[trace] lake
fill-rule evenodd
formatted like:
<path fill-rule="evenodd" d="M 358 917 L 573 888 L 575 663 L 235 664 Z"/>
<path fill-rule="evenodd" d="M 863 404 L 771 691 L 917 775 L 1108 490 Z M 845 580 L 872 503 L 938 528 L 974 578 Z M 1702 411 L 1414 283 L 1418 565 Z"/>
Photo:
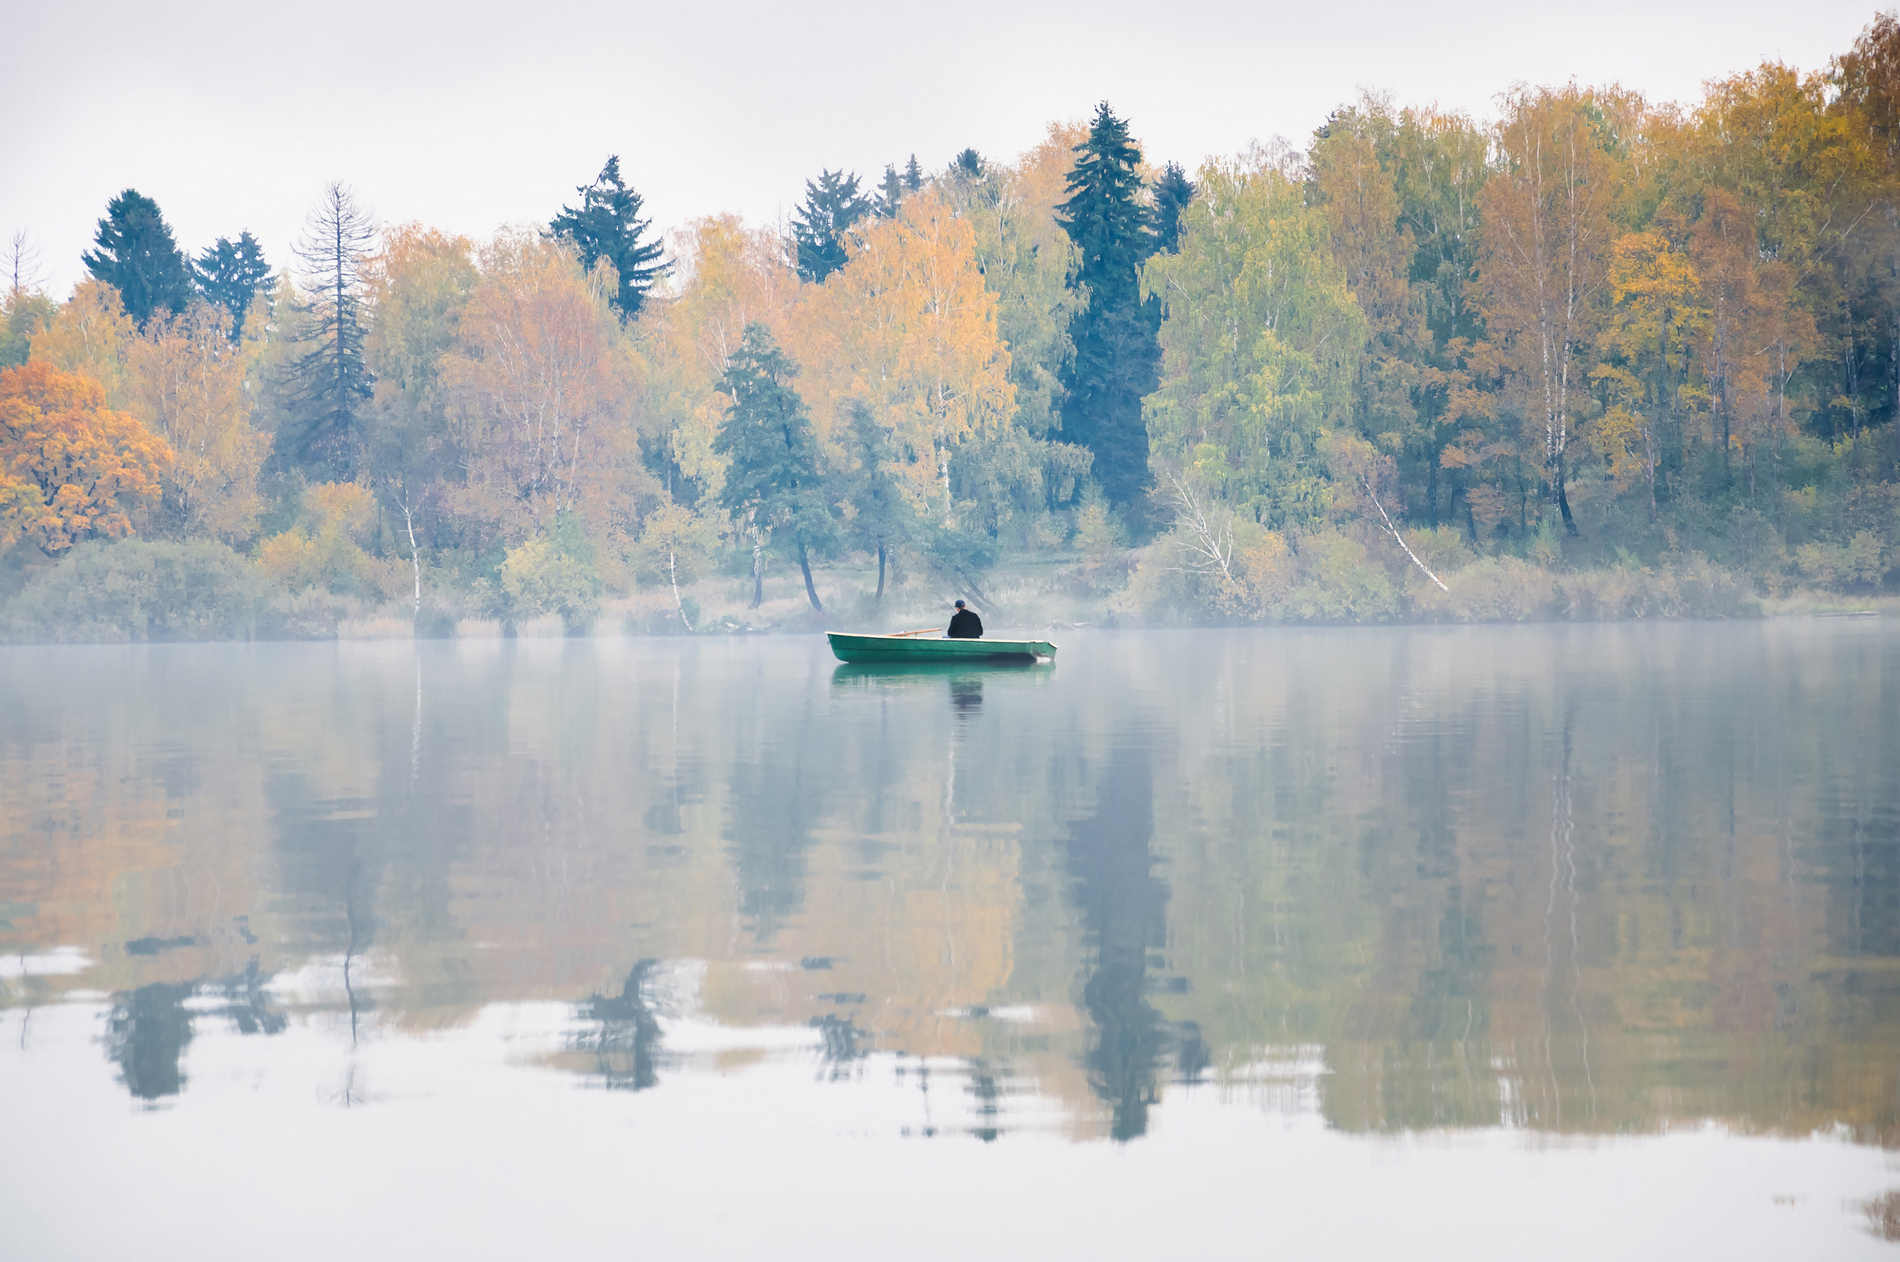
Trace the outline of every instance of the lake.
<path fill-rule="evenodd" d="M 1725 624 L 1065 633 L 1054 665 L 907 673 L 838 666 L 819 637 L 0 649 L 0 1226 L 9 1259 L 416 1258 L 1063 1257 L 1890 1258 L 1900 1142 L 1900 628 L 1885 620 Z"/>

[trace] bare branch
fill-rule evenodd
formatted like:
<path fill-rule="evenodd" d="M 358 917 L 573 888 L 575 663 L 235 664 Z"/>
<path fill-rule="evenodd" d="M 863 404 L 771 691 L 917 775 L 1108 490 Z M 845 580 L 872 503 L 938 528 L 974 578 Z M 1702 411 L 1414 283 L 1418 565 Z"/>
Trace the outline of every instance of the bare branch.
<path fill-rule="evenodd" d="M 1211 514 L 1189 482 L 1171 470 L 1165 470 L 1176 506 L 1176 523 L 1189 537 L 1181 546 L 1194 558 L 1188 567 L 1201 572 L 1218 573 L 1224 582 L 1235 582 L 1232 565 L 1234 550 L 1232 513 L 1216 510 Z"/>
<path fill-rule="evenodd" d="M 8 242 L 3 263 L 6 272 L 9 296 L 16 299 L 24 293 L 38 289 L 44 281 L 44 272 L 41 266 L 41 251 L 33 244 L 25 231 L 15 231 Z"/>
<path fill-rule="evenodd" d="M 1386 529 L 1416 566 L 1442 590 L 1449 594 L 1449 590 L 1433 571 L 1422 562 L 1405 542 L 1381 503 L 1369 480 L 1362 476 L 1361 483 L 1371 501 L 1377 509 Z"/>

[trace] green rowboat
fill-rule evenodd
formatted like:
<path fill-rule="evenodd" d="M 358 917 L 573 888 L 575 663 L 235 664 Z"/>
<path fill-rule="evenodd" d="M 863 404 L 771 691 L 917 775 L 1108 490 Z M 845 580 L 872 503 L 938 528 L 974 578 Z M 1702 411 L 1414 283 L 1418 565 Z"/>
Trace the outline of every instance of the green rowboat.
<path fill-rule="evenodd" d="M 916 632 L 890 635 L 860 635 L 840 633 L 826 633 L 834 654 L 845 663 L 908 664 L 1001 661 L 1032 661 L 1038 658 L 1054 658 L 1056 645 L 1046 641 L 944 638 L 933 628 L 928 635 Z"/>

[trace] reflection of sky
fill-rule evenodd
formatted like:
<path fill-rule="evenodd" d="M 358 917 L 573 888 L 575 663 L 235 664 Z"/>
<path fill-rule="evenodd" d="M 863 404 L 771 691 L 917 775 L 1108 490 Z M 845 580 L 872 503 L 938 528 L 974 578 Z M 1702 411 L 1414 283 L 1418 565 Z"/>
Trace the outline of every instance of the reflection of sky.
<path fill-rule="evenodd" d="M 132 1110 L 95 1046 L 105 1009 L 71 1002 L 32 1011 L 22 1051 L 22 1010 L 0 1014 L 0 1116 L 34 1143 L 0 1143 L 0 1199 L 10 1258 L 532 1258 L 566 1254 L 677 1259 L 890 1256 L 913 1258 L 1109 1257 L 1846 1258 L 1889 1256 L 1850 1205 L 1893 1184 L 1885 1153 L 1824 1136 L 1801 1140 L 1742 1139 L 1712 1127 L 1638 1139 L 1561 1140 L 1498 1128 L 1367 1140 L 1327 1128 L 1309 1092 L 1275 1089 L 1319 1068 L 1293 1049 L 1242 1084 L 1175 1090 L 1139 1145 L 1073 1144 L 1057 1108 L 1012 1095 L 1003 1110 L 1019 1128 L 992 1145 L 972 1140 L 976 1104 L 952 1065 L 938 1065 L 926 1099 L 916 1061 L 878 1053 L 842 1080 L 822 1074 L 815 1029 L 724 1029 L 691 1015 L 666 1021 L 666 1043 L 679 1052 L 660 1091 L 604 1092 L 546 1067 L 574 1032 L 569 1004 L 491 1004 L 463 1025 L 422 1034 L 374 1025 L 352 1054 L 346 1019 L 309 1016 L 271 1040 L 241 1038 L 223 1025 L 204 1025 L 187 1053 L 191 1090 L 158 1112 Z"/>

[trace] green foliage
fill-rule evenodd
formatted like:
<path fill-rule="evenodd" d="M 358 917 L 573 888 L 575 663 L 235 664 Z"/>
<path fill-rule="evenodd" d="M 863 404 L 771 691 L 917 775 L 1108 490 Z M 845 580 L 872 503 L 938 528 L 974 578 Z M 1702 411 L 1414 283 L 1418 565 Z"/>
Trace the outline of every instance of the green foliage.
<path fill-rule="evenodd" d="M 135 642 L 251 639 L 268 614 L 273 588 L 252 564 L 223 544 L 205 541 L 182 543 L 130 539 L 113 542 L 89 542 L 74 547 L 57 566 L 39 573 L 4 608 L 6 638 L 15 642 Z"/>
<path fill-rule="evenodd" d="M 593 184 L 578 187 L 582 204 L 577 208 L 564 207 L 550 223 L 550 233 L 576 242 L 583 268 L 591 271 L 600 259 L 610 262 L 618 278 L 618 288 L 609 303 L 627 319 L 638 317 L 651 286 L 667 274 L 670 266 L 663 261 L 663 243 L 659 240 L 641 241 L 651 222 L 639 217 L 644 199 L 623 183 L 617 155 L 610 157 Z"/>
<path fill-rule="evenodd" d="M 793 213 L 793 234 L 799 276 L 806 281 L 819 283 L 846 263 L 848 257 L 845 246 L 846 235 L 854 225 L 873 211 L 872 201 L 859 192 L 859 176 L 838 171 L 823 170 L 817 183 L 807 181 L 805 200 Z"/>
<path fill-rule="evenodd" d="M 202 252 L 192 267 L 193 276 L 198 292 L 209 302 L 229 312 L 232 320 L 230 337 L 233 343 L 241 341 L 244 323 L 257 294 L 261 292 L 268 298 L 274 290 L 275 280 L 263 257 L 260 244 L 245 230 L 236 243 L 222 237 Z"/>
<path fill-rule="evenodd" d="M 364 595 L 372 589 L 372 560 L 364 546 L 372 540 L 376 524 L 375 500 L 368 489 L 352 482 L 309 485 L 301 494 L 294 526 L 261 542 L 256 553 L 257 564 L 273 580 L 292 593 L 312 589 L 350 595 Z"/>
<path fill-rule="evenodd" d="M 711 524 L 687 507 L 669 502 L 648 515 L 635 549 L 635 572 L 640 582 L 657 585 L 684 586 L 696 582 L 710 571 L 717 542 L 716 531 Z"/>
<path fill-rule="evenodd" d="M 510 617 L 517 623 L 552 614 L 560 615 L 570 634 L 584 633 L 599 615 L 602 586 L 573 515 L 567 514 L 554 532 L 527 541 L 509 551 L 500 568 L 501 585 L 506 594 Z"/>
<path fill-rule="evenodd" d="M 1321 442 L 1328 428 L 1347 423 L 1354 365 L 1365 343 L 1365 320 L 1332 253 L 1323 214 L 1305 204 L 1301 187 L 1267 163 L 1211 163 L 1203 168 L 1196 206 L 1176 254 L 1155 257 L 1144 270 L 1145 287 L 1169 306 L 1160 337 L 1167 369 L 1159 390 L 1145 403 L 1156 457 L 1207 487 L 1225 504 L 1272 528 L 1315 520 L 1329 503 Z"/>
<path fill-rule="evenodd" d="M 844 542 L 875 557 L 878 564 L 877 598 L 882 598 L 887 562 L 893 549 L 911 543 L 917 527 L 916 514 L 904 489 L 904 477 L 900 465 L 902 458 L 893 433 L 878 423 L 870 406 L 855 400 L 849 406 L 850 425 L 849 448 L 857 466 L 841 479 L 842 497 L 854 510 L 844 523 Z"/>
<path fill-rule="evenodd" d="M 375 239 L 373 220 L 343 185 L 331 184 L 312 214 L 296 250 L 306 269 L 307 301 L 299 305 L 301 352 L 290 367 L 291 396 L 296 413 L 295 426 L 280 440 L 289 439 L 292 462 L 321 474 L 346 479 L 355 475 L 365 438 L 362 422 L 366 403 L 373 395 L 373 381 L 364 357 L 365 327 L 362 276 L 365 258 Z"/>
<path fill-rule="evenodd" d="M 181 314 L 192 295 L 192 277 L 186 262 L 155 201 L 129 188 L 108 202 L 107 215 L 99 221 L 95 241 L 97 248 L 81 256 L 92 277 L 116 288 L 127 311 L 142 329 L 155 311 Z"/>
<path fill-rule="evenodd" d="M 0 295 L 0 369 L 18 366 L 28 360 L 32 338 L 51 326 L 59 306 L 46 294 L 21 290 Z"/>
<path fill-rule="evenodd" d="M 1345 535 L 1329 533 L 1302 540 L 1299 561 L 1299 578 L 1280 605 L 1281 615 L 1288 621 L 1335 623 L 1379 622 L 1392 620 L 1400 612 L 1400 593 L 1397 585 L 1372 557 L 1365 543 Z"/>
<path fill-rule="evenodd" d="M 1141 200 L 1140 151 L 1130 138 L 1126 122 L 1114 116 L 1105 102 L 1099 106 L 1088 137 L 1077 149 L 1080 156 L 1067 180 L 1068 198 L 1059 208 L 1064 226 L 1081 257 L 1072 285 L 1086 289 L 1089 299 L 1070 325 L 1075 357 L 1060 376 L 1065 392 L 1060 411 L 1065 438 L 1093 452 L 1095 476 L 1115 505 L 1132 505 L 1148 482 L 1148 434 L 1142 419 L 1142 399 L 1158 385 L 1160 300 L 1141 295 L 1138 270 L 1155 248 L 1149 213 Z"/>
<path fill-rule="evenodd" d="M 1060 375 L 1073 359 L 1072 325 L 1087 295 L 1070 284 L 1079 263 L 1079 252 L 1046 209 L 1029 203 L 1021 193 L 1026 174 L 992 168 L 983 179 L 948 181 L 942 191 L 974 229 L 976 255 L 986 288 L 997 295 L 997 333 L 1010 350 L 1009 379 L 1016 392 L 1015 424 L 1033 437 L 1046 437 L 1059 426 L 1058 403 L 1062 395 Z"/>
<path fill-rule="evenodd" d="M 1181 216 L 1192 200 L 1196 187 L 1178 163 L 1170 161 L 1165 166 L 1154 187 L 1154 228 L 1157 247 L 1160 252 L 1175 253 L 1179 247 Z"/>
<path fill-rule="evenodd" d="M 907 190 L 902 177 L 893 165 L 887 164 L 875 198 L 874 211 L 880 218 L 894 218 Z"/>
<path fill-rule="evenodd" d="M 730 461 L 720 500 L 746 531 L 787 551 L 799 561 L 812 607 L 823 612 L 810 573 L 810 554 L 830 545 L 836 534 L 836 511 L 822 475 L 817 437 L 806 406 L 791 383 L 798 370 L 764 325 L 755 322 L 746 327 L 743 343 L 731 359 L 720 387 L 733 402 L 714 442 L 714 451 Z"/>

